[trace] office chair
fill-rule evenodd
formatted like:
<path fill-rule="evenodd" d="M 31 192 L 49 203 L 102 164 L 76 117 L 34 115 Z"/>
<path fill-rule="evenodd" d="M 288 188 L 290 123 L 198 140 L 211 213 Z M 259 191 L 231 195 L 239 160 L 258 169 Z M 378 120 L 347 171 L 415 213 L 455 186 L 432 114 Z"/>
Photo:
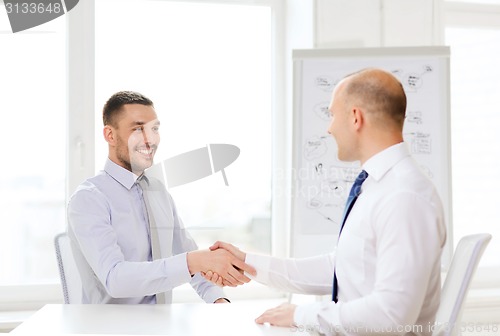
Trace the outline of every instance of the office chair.
<path fill-rule="evenodd" d="M 441 298 L 441 302 L 437 312 L 435 328 L 433 331 L 433 336 L 453 336 L 460 335 L 461 321 L 464 305 L 472 278 L 483 253 L 485 249 L 492 237 L 490 234 L 485 233 L 466 236 L 459 241 L 453 256 L 452 261 L 442 288 Z"/>
<path fill-rule="evenodd" d="M 82 285 L 79 273 L 74 259 L 70 242 L 70 240 L 66 232 L 56 235 L 54 240 L 55 248 L 63 294 L 65 304 L 76 303 L 81 303 L 82 291 Z"/>

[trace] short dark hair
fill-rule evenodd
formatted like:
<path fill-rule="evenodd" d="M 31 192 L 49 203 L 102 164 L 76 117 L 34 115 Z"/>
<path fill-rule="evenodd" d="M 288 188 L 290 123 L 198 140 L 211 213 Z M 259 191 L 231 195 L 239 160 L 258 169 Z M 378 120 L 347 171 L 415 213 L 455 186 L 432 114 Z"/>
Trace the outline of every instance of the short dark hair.
<path fill-rule="evenodd" d="M 112 95 L 105 104 L 103 110 L 103 122 L 104 126 L 109 125 L 116 127 L 117 125 L 116 120 L 116 116 L 120 111 L 123 105 L 130 104 L 139 104 L 154 107 L 153 103 L 150 99 L 143 95 L 137 92 L 131 91 L 121 91 Z"/>

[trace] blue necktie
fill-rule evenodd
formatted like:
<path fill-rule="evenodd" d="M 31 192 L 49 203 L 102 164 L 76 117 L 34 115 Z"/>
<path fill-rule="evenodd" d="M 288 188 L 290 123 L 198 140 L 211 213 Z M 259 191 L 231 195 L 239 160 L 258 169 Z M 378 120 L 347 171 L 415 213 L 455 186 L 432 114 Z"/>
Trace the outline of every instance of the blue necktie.
<path fill-rule="evenodd" d="M 368 174 L 364 169 L 357 177 L 354 183 L 351 188 L 346 204 L 343 215 L 342 222 L 339 234 L 339 238 L 347 218 L 353 206 L 361 192 L 361 186 L 368 176 Z M 333 290 L 332 295 L 332 299 L 334 302 L 338 302 L 338 289 L 337 278 L 334 270 Z"/>

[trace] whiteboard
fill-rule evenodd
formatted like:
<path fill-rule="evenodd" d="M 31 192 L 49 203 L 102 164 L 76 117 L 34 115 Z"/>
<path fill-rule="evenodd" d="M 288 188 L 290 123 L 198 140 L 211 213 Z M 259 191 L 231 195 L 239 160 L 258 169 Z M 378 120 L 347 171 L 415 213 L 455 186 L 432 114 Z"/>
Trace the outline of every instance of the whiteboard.
<path fill-rule="evenodd" d="M 337 159 L 337 147 L 333 138 L 327 132 L 330 120 L 328 108 L 334 87 L 344 76 L 368 67 L 382 68 L 394 74 L 402 83 L 407 96 L 407 108 L 403 135 L 412 155 L 426 175 L 432 180 L 443 202 L 448 230 L 448 239 L 442 262 L 446 265 L 451 258 L 452 245 L 451 240 L 451 170 L 449 82 L 449 47 L 407 47 L 401 48 L 323 49 L 297 50 L 293 51 L 294 81 L 294 108 L 292 196 L 291 256 L 304 257 L 331 252 L 335 247 L 340 226 L 340 222 L 350 188 L 360 169 L 359 162 L 342 162 Z"/>

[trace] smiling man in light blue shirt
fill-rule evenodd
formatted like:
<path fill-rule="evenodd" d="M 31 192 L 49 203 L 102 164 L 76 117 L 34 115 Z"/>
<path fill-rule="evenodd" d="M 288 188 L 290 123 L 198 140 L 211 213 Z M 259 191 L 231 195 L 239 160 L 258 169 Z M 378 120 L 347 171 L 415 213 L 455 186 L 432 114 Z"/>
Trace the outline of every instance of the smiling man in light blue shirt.
<path fill-rule="evenodd" d="M 152 101 L 137 92 L 121 91 L 112 96 L 103 109 L 104 137 L 109 147 L 109 156 L 103 171 L 82 183 L 71 197 L 68 207 L 68 232 L 83 285 L 83 303 L 108 303 L 141 304 L 171 302 L 171 290 L 175 287 L 189 282 L 205 302 L 216 303 L 228 302 L 220 288 L 205 280 L 199 273 L 211 270 L 216 270 L 227 277 L 234 286 L 250 281 L 241 271 L 254 272 L 252 268 L 243 263 L 226 251 L 197 250 L 197 245 L 185 229 L 179 216 L 172 198 L 160 181 L 143 173 L 151 165 L 160 140 L 158 119 Z M 154 242 L 157 237 L 158 256 L 154 256 Z M 140 182 L 148 188 L 145 192 Z M 158 232 L 155 238 L 154 230 Z"/>

